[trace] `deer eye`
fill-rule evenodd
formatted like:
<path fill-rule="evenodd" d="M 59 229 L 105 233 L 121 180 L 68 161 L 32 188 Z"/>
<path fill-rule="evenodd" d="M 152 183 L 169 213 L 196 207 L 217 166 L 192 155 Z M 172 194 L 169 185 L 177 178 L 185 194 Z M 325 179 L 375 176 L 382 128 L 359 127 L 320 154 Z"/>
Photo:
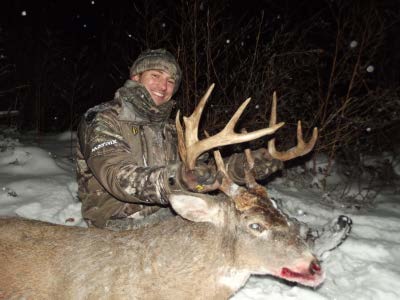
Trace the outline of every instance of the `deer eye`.
<path fill-rule="evenodd" d="M 251 223 L 250 225 L 249 223 L 249 228 L 256 231 L 261 232 L 263 231 L 263 226 L 261 224 L 257 223 Z"/>

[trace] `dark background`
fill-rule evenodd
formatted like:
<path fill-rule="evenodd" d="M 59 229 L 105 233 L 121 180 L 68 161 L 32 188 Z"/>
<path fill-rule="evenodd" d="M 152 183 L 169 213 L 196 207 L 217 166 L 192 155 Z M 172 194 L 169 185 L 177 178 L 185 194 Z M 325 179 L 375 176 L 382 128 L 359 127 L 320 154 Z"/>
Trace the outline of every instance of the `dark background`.
<path fill-rule="evenodd" d="M 112 98 L 115 91 L 127 79 L 129 66 L 141 51 L 150 48 L 166 48 L 176 56 L 184 72 L 181 88 L 175 96 L 178 108 L 188 113 L 210 83 L 215 82 L 216 88 L 204 119 L 209 128 L 218 130 L 244 99 L 250 96 L 254 99 L 243 117 L 243 125 L 251 129 L 267 122 L 272 91 L 277 90 L 280 98 L 279 117 L 288 123 L 282 132 L 282 141 L 290 145 L 297 119 L 302 119 L 307 133 L 316 125 L 321 129 L 318 150 L 335 154 L 340 149 L 352 152 L 384 151 L 392 146 L 399 128 L 399 87 L 400 47 L 399 36 L 400 0 L 366 1 L 311 0 L 303 1 L 227 1 L 126 1 L 62 1 L 58 0 L 28 1 L 2 1 L 0 32 L 0 111 L 19 110 L 19 116 L 0 119 L 2 125 L 43 132 L 76 129 L 80 117 L 88 108 Z"/>

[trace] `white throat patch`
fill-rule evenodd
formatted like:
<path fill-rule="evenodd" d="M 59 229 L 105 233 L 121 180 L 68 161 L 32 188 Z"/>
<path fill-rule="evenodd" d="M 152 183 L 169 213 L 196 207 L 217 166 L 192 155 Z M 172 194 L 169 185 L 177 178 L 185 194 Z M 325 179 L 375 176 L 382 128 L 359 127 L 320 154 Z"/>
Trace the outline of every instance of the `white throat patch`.
<path fill-rule="evenodd" d="M 219 284 L 227 287 L 233 291 L 237 291 L 239 289 L 246 283 L 250 276 L 250 272 L 242 270 L 238 271 L 239 270 L 227 270 L 225 269 L 220 277 L 218 281 Z"/>

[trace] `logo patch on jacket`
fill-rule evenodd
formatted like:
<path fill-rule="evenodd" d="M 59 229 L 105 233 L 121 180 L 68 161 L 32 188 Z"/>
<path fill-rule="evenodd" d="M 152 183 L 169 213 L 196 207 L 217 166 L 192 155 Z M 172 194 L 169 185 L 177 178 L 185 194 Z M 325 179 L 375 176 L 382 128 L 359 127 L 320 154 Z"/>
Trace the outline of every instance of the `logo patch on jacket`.
<path fill-rule="evenodd" d="M 117 144 L 117 140 L 113 139 L 113 140 L 103 142 L 103 143 L 97 145 L 93 148 L 91 152 L 97 151 L 98 150 L 106 146 L 108 146 L 112 145 Z"/>
<path fill-rule="evenodd" d="M 132 130 L 133 135 L 134 135 L 138 134 L 139 130 L 139 128 L 135 126 L 133 126 L 131 130 Z"/>

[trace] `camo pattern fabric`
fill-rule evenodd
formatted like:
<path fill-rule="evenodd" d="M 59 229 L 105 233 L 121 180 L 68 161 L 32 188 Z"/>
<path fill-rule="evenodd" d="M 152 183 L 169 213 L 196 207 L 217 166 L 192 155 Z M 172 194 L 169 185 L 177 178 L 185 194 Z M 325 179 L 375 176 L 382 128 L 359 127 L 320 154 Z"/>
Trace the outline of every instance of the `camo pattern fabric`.
<path fill-rule="evenodd" d="M 145 88 L 133 81 L 129 80 L 124 86 L 117 91 L 114 100 L 99 105 L 89 110 L 84 116 L 78 128 L 77 161 L 78 196 L 82 203 L 82 214 L 87 223 L 99 227 L 103 227 L 109 218 L 123 218 L 134 214 L 142 216 L 154 212 L 154 205 L 163 206 L 168 205 L 168 195 L 170 191 L 169 181 L 175 176 L 178 164 L 176 131 L 174 125 L 168 123 L 170 113 L 174 102 L 169 101 L 167 107 L 148 106 L 153 101 Z"/>

